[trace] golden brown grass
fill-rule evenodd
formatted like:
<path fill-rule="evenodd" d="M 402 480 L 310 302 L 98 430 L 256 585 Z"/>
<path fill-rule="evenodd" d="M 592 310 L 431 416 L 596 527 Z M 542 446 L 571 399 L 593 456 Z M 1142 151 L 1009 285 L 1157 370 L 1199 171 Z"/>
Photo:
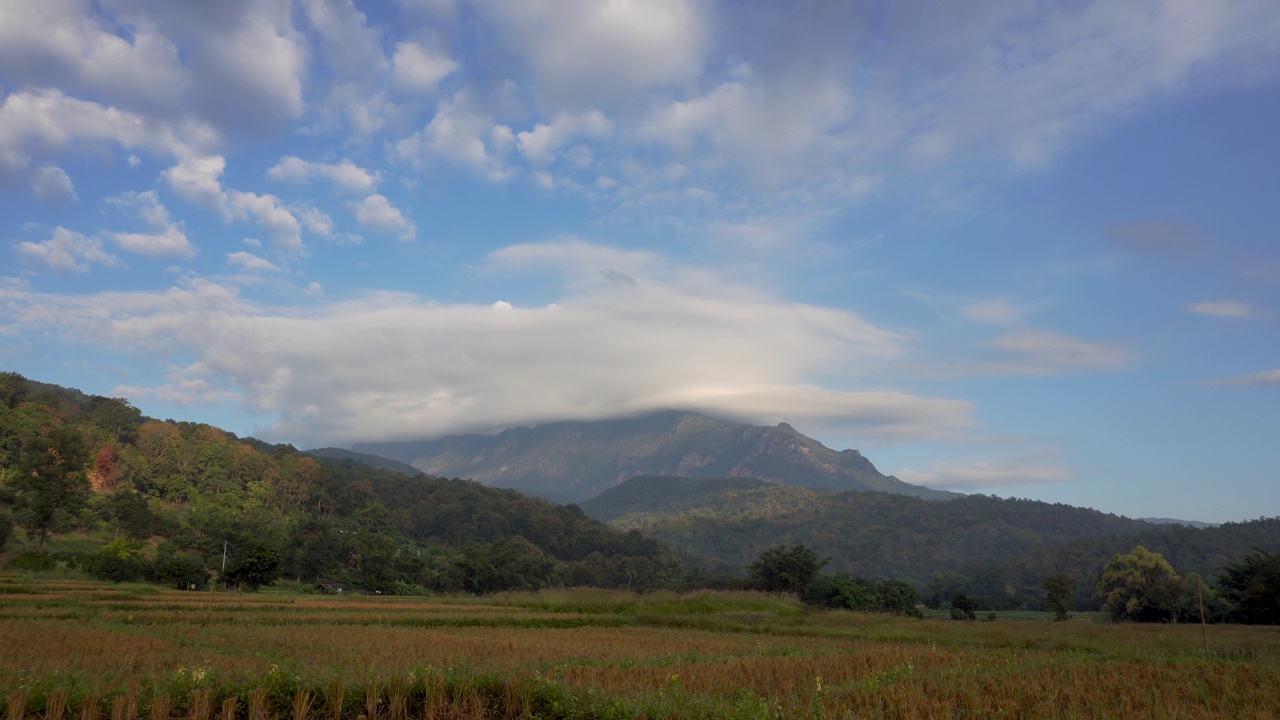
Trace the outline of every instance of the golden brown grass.
<path fill-rule="evenodd" d="M 846 613 L 801 614 L 793 602 L 752 595 L 702 594 L 694 597 L 565 591 L 491 598 L 487 605 L 474 598 L 336 598 L 215 593 L 210 614 L 209 595 L 71 582 L 36 583 L 29 593 L 6 593 L 0 606 L 0 691 L 6 720 L 98 720 L 100 707 L 114 720 L 286 720 L 431 720 L 437 718 L 620 717 L 979 718 L 1280 718 L 1280 628 L 1210 627 L 1211 656 L 1203 655 L 1199 627 L 1003 621 L 992 623 L 925 621 Z"/>

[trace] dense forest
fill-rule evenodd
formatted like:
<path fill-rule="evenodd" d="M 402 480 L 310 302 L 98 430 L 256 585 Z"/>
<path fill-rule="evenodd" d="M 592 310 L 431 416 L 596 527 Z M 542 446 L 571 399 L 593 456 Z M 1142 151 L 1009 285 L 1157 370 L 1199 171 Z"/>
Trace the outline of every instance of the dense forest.
<path fill-rule="evenodd" d="M 1280 517 L 1200 529 L 1178 525 L 1158 525 L 1068 505 L 971 495 L 944 502 L 873 492 L 833 492 L 774 485 L 748 478 L 698 479 L 642 476 L 623 483 L 582 504 L 585 512 L 623 530 L 638 530 L 675 548 L 743 568 L 773 547 L 800 544 L 828 560 L 827 570 L 856 576 L 905 578 L 921 589 L 923 599 L 931 605 L 946 604 L 957 593 L 978 599 L 979 607 L 995 609 L 1039 608 L 1046 602 L 1045 580 L 1056 575 L 1074 578 L 1074 604 L 1085 610 L 1102 606 L 1094 585 L 1110 558 L 1141 545 L 1164 556 L 1181 572 L 1193 572 L 1208 578 L 1257 549 L 1273 552 L 1280 548 Z"/>
<path fill-rule="evenodd" d="M 487 592 L 565 584 L 642 588 L 679 583 L 688 571 L 681 559 L 638 533 L 619 531 L 583 515 L 580 510 L 463 480 L 416 477 L 346 459 L 312 458 L 290 446 L 243 439 L 206 424 L 150 420 L 123 400 L 92 396 L 3 372 L 0 387 L 0 550 L 11 538 L 13 526 L 23 529 L 28 540 L 12 566 L 71 565 L 110 579 L 148 578 L 181 586 L 204 583 L 206 569 L 221 571 L 224 583 L 251 588 L 283 577 L 306 582 L 332 581 L 380 592 L 470 591 Z M 44 541 L 53 534 L 78 534 L 104 541 L 97 550 L 49 552 Z"/>

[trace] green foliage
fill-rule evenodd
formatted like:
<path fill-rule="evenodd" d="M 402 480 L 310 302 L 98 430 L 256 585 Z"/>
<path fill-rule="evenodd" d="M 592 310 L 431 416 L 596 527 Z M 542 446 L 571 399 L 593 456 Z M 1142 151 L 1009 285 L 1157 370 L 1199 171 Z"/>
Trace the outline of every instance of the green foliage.
<path fill-rule="evenodd" d="M 916 606 L 919 596 L 916 590 L 908 583 L 902 580 L 894 579 L 884 579 L 878 584 L 876 592 L 876 603 L 879 610 L 897 615 L 906 615 L 919 618 L 923 615 Z"/>
<path fill-rule="evenodd" d="M 864 578 L 840 574 L 832 575 L 818 574 L 808 586 L 801 597 L 805 603 L 812 606 L 830 609 L 842 609 L 860 611 L 873 611 L 877 609 L 876 588 L 872 582 Z"/>
<path fill-rule="evenodd" d="M 91 575 L 97 579 L 116 583 L 127 582 L 135 582 L 143 579 L 148 569 L 149 564 L 145 559 L 135 555 L 124 556 L 105 550 L 94 559 L 89 570 Z"/>
<path fill-rule="evenodd" d="M 4 551 L 3 550 L 12 536 L 14 524 L 12 515 L 7 508 L 0 506 L 0 551 Z"/>
<path fill-rule="evenodd" d="M 1065 621 L 1071 619 L 1071 612 L 1075 609 L 1074 594 L 1075 579 L 1069 576 L 1061 574 L 1055 574 L 1046 579 L 1042 586 L 1046 593 L 1046 607 L 1055 613 L 1055 621 Z"/>
<path fill-rule="evenodd" d="M 60 519 L 78 510 L 90 493 L 90 487 L 84 471 L 88 462 L 88 451 L 82 434 L 74 428 L 66 426 L 54 426 L 47 433 L 31 438 L 23 449 L 16 471 L 6 484 L 17 492 L 17 502 L 20 508 L 19 523 L 42 545 Z"/>
<path fill-rule="evenodd" d="M 206 586 L 210 578 L 210 574 L 204 567 L 203 563 L 199 558 L 184 553 L 180 553 L 157 558 L 145 572 L 148 581 L 179 589 L 200 589 Z"/>
<path fill-rule="evenodd" d="M 1252 624 L 1280 625 L 1280 553 L 1267 553 L 1258 549 L 1237 562 L 1229 564 L 1222 568 L 1218 583 L 1226 598 L 1234 607 L 1231 617 L 1231 621 Z"/>
<path fill-rule="evenodd" d="M 950 617 L 954 620 L 976 620 L 976 612 L 979 608 L 979 603 L 973 598 L 961 592 L 952 597 L 950 605 Z"/>
<path fill-rule="evenodd" d="M 11 372 L 1 372 L 0 377 L 0 405 L 10 409 L 15 408 L 25 400 L 29 391 L 28 379 L 17 373 Z"/>
<path fill-rule="evenodd" d="M 790 548 L 779 546 L 765 552 L 750 566 L 748 580 L 752 587 L 769 592 L 788 592 L 802 595 L 828 560 L 820 560 L 814 550 L 798 544 Z"/>
<path fill-rule="evenodd" d="M 29 551 L 12 558 L 5 567 L 11 570 L 40 572 L 55 569 L 55 560 L 51 553 L 40 551 Z"/>
<path fill-rule="evenodd" d="M 279 552 L 259 542 L 250 542 L 247 546 L 237 547 L 232 556 L 222 580 L 229 587 L 236 587 L 243 590 L 256 591 L 263 585 L 270 585 L 280 574 L 281 556 Z"/>
<path fill-rule="evenodd" d="M 1183 582 L 1171 566 L 1162 556 L 1139 545 L 1128 553 L 1116 555 L 1107 565 L 1097 583 L 1097 592 L 1103 603 L 1103 607 L 1112 619 L 1142 622 L 1156 622 L 1174 620 Z"/>

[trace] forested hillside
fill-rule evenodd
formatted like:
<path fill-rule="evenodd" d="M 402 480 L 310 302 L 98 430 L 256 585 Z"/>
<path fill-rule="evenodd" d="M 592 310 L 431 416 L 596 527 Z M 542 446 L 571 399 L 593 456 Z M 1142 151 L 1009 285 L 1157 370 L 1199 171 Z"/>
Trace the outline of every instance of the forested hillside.
<path fill-rule="evenodd" d="M 638 530 L 673 547 L 743 568 L 772 546 L 803 544 L 830 561 L 826 570 L 868 577 L 904 577 L 942 601 L 959 591 L 987 598 L 991 604 L 1006 607 L 1035 606 L 1043 595 L 1041 585 L 1051 575 L 1064 574 L 1076 579 L 1076 600 L 1083 608 L 1097 605 L 1092 586 L 1109 559 L 1140 544 L 1163 555 L 1179 570 L 1194 571 L 1210 578 L 1227 563 L 1236 562 L 1257 548 L 1272 552 L 1280 548 L 1280 520 L 1267 519 L 1203 529 L 1174 525 L 1162 526 L 1068 505 L 973 495 L 942 503 L 883 493 L 828 492 L 765 484 L 740 478 L 712 479 L 641 477 L 624 483 L 582 505 L 585 511 L 620 529 Z"/>
<path fill-rule="evenodd" d="M 354 462 L 310 457 L 289 446 L 242 439 L 209 425 L 147 419 L 126 402 L 30 382 L 9 372 L 0 377 L 0 548 L 6 539 L 16 552 L 18 537 L 2 531 L 15 525 L 25 531 L 21 562 L 41 563 L 48 536 L 67 535 L 100 539 L 104 547 L 48 558 L 116 577 L 173 571 L 169 581 L 184 583 L 179 568 L 197 577 L 204 568 L 220 569 L 225 545 L 228 579 L 250 587 L 281 576 L 305 581 L 338 580 L 381 591 L 418 589 L 488 591 L 565 583 L 637 588 L 673 582 L 683 570 L 680 560 L 639 533 L 618 531 L 583 515 L 579 510 L 461 480 L 415 477 Z"/>

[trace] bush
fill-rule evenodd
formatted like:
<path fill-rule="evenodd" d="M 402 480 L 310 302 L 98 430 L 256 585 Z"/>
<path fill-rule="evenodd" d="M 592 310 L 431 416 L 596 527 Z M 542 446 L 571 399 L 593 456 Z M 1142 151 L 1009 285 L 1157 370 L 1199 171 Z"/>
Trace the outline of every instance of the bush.
<path fill-rule="evenodd" d="M 964 593 L 957 593 L 952 599 L 950 607 L 950 617 L 954 620 L 975 620 L 978 604 L 976 600 Z"/>
<path fill-rule="evenodd" d="M 52 555 L 46 552 L 25 552 L 10 560 L 6 567 L 11 570 L 16 570 L 40 572 L 53 570 L 55 566 L 55 560 Z"/>
<path fill-rule="evenodd" d="M 210 574 L 205 569 L 203 563 L 197 558 L 182 553 L 158 559 L 147 568 L 146 575 L 148 581 L 179 589 L 200 589 L 205 587 L 210 578 Z"/>
<path fill-rule="evenodd" d="M 93 577 L 100 580 L 118 583 L 123 582 L 133 582 L 142 580 L 149 570 L 147 562 L 136 556 L 122 557 L 115 553 L 105 552 L 99 554 L 89 571 Z"/>

